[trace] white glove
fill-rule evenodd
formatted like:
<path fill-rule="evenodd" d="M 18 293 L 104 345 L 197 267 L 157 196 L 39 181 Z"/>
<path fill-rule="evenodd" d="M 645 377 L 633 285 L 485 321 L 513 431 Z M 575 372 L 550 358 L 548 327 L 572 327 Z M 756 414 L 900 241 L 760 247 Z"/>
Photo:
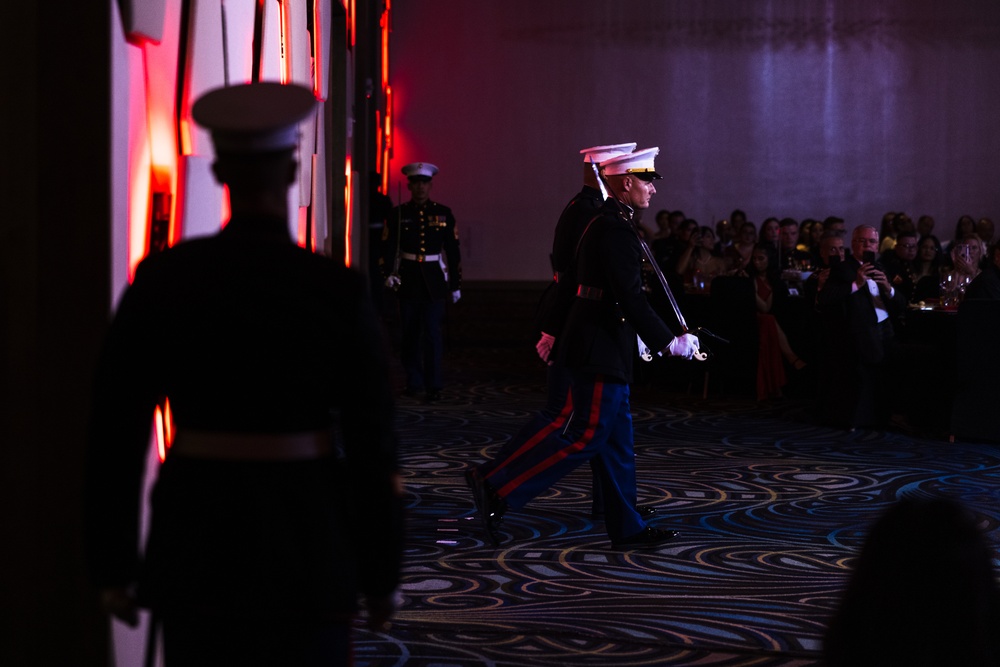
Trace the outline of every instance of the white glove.
<path fill-rule="evenodd" d="M 540 338 L 536 345 L 536 350 L 539 356 L 543 361 L 548 363 L 555 341 L 555 337 L 543 331 Z"/>
<path fill-rule="evenodd" d="M 454 290 L 451 295 L 452 299 L 452 303 L 456 303 L 460 300 L 461 296 L 460 290 Z"/>
<path fill-rule="evenodd" d="M 642 359 L 647 362 L 652 361 L 653 355 L 651 351 L 638 334 L 637 335 L 637 339 L 639 354 Z"/>
<path fill-rule="evenodd" d="M 398 275 L 392 274 L 386 278 L 385 282 L 385 286 L 391 289 L 397 289 L 401 283 L 401 280 Z"/>
<path fill-rule="evenodd" d="M 695 354 L 699 352 L 700 344 L 698 338 L 692 334 L 688 333 L 675 338 L 668 344 L 667 349 L 670 355 L 675 356 L 679 356 L 685 359 L 692 359 Z"/>

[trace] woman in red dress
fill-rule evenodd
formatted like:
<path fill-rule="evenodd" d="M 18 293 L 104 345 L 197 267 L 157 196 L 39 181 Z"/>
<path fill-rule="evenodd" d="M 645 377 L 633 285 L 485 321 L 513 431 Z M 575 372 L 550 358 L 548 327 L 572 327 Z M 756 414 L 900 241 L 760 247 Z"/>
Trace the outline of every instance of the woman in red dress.
<path fill-rule="evenodd" d="M 786 336 L 773 313 L 775 294 L 784 294 L 784 287 L 778 275 L 770 266 L 768 248 L 758 244 L 752 253 L 750 274 L 753 279 L 757 313 L 759 343 L 756 387 L 758 400 L 781 397 L 787 378 L 784 362 L 797 371 L 803 369 L 806 365 L 791 348 Z"/>

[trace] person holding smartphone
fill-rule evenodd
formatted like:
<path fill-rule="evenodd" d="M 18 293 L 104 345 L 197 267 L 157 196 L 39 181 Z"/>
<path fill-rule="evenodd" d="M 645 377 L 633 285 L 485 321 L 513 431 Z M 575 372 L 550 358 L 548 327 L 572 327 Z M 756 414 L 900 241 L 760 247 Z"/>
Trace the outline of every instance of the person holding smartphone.
<path fill-rule="evenodd" d="M 888 373 L 884 372 L 895 352 L 895 335 L 905 303 L 901 292 L 895 290 L 875 256 L 879 241 L 878 231 L 875 227 L 863 225 L 854 229 L 851 238 L 851 255 L 832 268 L 817 292 L 816 302 L 823 325 L 823 340 L 820 353 L 825 356 L 818 394 L 817 417 L 824 423 L 850 428 L 884 425 L 888 421 L 891 394 L 886 385 Z"/>

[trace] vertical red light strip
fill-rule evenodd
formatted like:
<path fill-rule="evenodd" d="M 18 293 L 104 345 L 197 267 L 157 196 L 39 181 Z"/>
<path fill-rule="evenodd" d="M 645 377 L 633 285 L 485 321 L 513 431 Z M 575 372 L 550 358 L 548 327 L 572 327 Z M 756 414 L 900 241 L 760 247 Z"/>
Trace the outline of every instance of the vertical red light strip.
<path fill-rule="evenodd" d="M 381 142 L 381 148 L 378 154 L 378 159 L 380 166 L 378 172 L 381 176 L 380 191 L 384 194 L 388 194 L 389 184 L 389 166 L 392 144 L 392 124 L 393 120 L 392 105 L 392 89 L 389 83 L 389 37 L 391 30 L 391 0 L 385 0 L 384 8 L 380 20 L 381 44 L 381 83 L 384 105 L 384 121 L 379 131 L 379 138 Z"/>
<path fill-rule="evenodd" d="M 383 168 L 381 172 L 382 178 L 382 190 L 383 194 L 388 194 L 388 184 L 389 164 L 393 140 L 393 98 L 391 86 L 386 86 L 385 91 L 385 116 L 383 132 L 384 138 L 382 164 Z"/>
<path fill-rule="evenodd" d="M 292 64 L 290 55 L 289 44 L 292 38 L 291 33 L 291 22 L 288 13 L 289 10 L 287 2 L 280 2 L 280 34 L 281 54 L 280 83 L 287 84 L 293 79 L 292 74 Z"/>
<path fill-rule="evenodd" d="M 376 166 L 375 170 L 378 174 L 382 172 L 382 157 L 384 134 L 381 123 L 381 112 L 376 109 L 375 116 L 375 125 L 377 130 L 376 135 Z"/>
<path fill-rule="evenodd" d="M 356 0 L 349 0 L 349 45 L 352 51 L 356 43 Z"/>
<path fill-rule="evenodd" d="M 162 405 L 157 405 L 154 412 L 154 435 L 159 461 L 162 463 L 165 459 L 174 439 L 175 431 L 175 427 L 169 400 L 169 398 L 165 398 Z"/>
<path fill-rule="evenodd" d="M 345 215 L 344 238 L 345 251 L 344 260 L 345 266 L 350 267 L 352 262 L 352 250 L 351 246 L 353 206 L 352 195 L 353 190 L 352 165 L 352 159 L 349 154 L 346 159 L 345 174 Z"/>

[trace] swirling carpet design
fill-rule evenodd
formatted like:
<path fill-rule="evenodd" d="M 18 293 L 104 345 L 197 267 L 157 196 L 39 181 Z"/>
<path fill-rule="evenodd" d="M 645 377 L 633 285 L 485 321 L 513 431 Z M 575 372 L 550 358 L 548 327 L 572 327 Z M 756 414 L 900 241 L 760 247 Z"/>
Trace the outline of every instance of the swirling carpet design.
<path fill-rule="evenodd" d="M 582 466 L 522 510 L 506 515 L 499 549 L 485 543 L 462 475 L 469 465 L 486 458 L 516 432 L 544 402 L 544 371 L 524 347 L 450 349 L 446 371 L 449 382 L 440 401 L 429 405 L 416 398 L 400 398 L 398 425 L 407 486 L 408 534 L 401 608 L 388 632 L 375 633 L 358 626 L 357 665 L 489 666 L 620 665 L 798 666 L 820 664 L 821 637 L 871 522 L 894 501 L 905 496 L 945 496 L 958 499 L 975 511 L 993 544 L 1000 538 L 1000 448 L 992 444 L 916 438 L 892 431 L 843 431 L 811 425 L 807 400 L 758 403 L 749 398 L 699 395 L 661 389 L 654 383 L 632 388 L 640 501 L 658 507 L 655 526 L 680 530 L 681 537 L 656 551 L 612 551 L 600 521 L 590 518 L 590 470 Z"/>

